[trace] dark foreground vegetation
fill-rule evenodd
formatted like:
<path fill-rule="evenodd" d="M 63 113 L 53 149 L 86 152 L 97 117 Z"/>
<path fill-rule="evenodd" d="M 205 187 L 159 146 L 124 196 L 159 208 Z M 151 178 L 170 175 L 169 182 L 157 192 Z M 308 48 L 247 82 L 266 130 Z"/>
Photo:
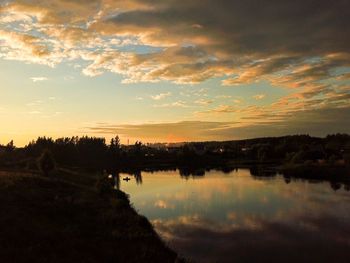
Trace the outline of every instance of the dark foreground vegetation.
<path fill-rule="evenodd" d="M 56 139 L 41 137 L 22 148 L 17 148 L 12 141 L 6 145 L 0 145 L 0 172 L 0 186 L 0 262 L 175 262 L 178 256 L 161 241 L 146 218 L 137 214 L 130 205 L 127 196 L 122 192 L 113 188 L 118 188 L 119 172 L 133 173 L 137 182 L 142 183 L 141 170 L 158 170 L 179 169 L 181 177 L 203 176 L 207 170 L 216 169 L 228 172 L 240 167 L 249 167 L 253 176 L 270 176 L 280 172 L 284 175 L 287 183 L 294 178 L 329 180 L 335 190 L 340 188 L 343 183 L 349 190 L 350 136 L 343 133 L 320 138 L 303 135 L 221 142 L 186 143 L 177 145 L 161 144 L 144 145 L 140 141 L 131 146 L 121 145 L 118 136 L 107 143 L 104 138 L 78 137 Z M 101 171 L 109 171 L 113 176 L 109 179 L 106 173 Z"/>
<path fill-rule="evenodd" d="M 159 238 L 146 218 L 139 215 L 131 208 L 128 198 L 123 192 L 111 189 L 107 178 L 89 174 L 61 171 L 51 172 L 49 178 L 36 174 L 28 173 L 0 172 L 0 262 L 125 262 L 175 262 L 177 258 L 176 254 L 165 246 Z M 98 179 L 96 185 L 90 184 Z"/>

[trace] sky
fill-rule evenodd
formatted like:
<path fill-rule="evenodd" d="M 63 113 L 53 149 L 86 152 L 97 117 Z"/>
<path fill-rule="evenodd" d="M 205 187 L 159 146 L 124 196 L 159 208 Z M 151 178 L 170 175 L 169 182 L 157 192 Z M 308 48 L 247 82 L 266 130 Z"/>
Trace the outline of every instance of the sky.
<path fill-rule="evenodd" d="M 0 144 L 5 144 L 13 139 L 16 145 L 24 145 L 39 136 L 57 137 L 83 135 L 110 137 L 119 135 L 124 143 L 139 140 L 146 142 L 166 142 L 226 140 L 293 134 L 307 134 L 318 136 L 339 132 L 350 133 L 350 4 L 349 0 L 268 0 L 189 0 L 185 1 L 159 0 L 0 0 Z"/>

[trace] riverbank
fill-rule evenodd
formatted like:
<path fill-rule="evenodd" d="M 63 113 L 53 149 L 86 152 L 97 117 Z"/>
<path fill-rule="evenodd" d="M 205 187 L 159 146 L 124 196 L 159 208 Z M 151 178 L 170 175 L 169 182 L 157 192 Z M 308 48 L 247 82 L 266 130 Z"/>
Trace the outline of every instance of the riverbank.
<path fill-rule="evenodd" d="M 287 178 L 297 178 L 315 180 L 323 180 L 333 182 L 345 183 L 350 184 L 350 165 L 342 165 L 320 164 L 286 164 L 278 167 L 278 171 L 283 174 Z"/>
<path fill-rule="evenodd" d="M 127 197 L 123 192 L 117 190 L 107 197 L 102 197 L 91 183 L 97 179 L 92 175 L 86 176 L 60 171 L 55 174 L 55 178 L 46 178 L 32 173 L 0 172 L 0 262 L 173 262 L 177 261 L 177 255 L 162 242 L 146 218 L 137 214 L 131 206 Z"/>

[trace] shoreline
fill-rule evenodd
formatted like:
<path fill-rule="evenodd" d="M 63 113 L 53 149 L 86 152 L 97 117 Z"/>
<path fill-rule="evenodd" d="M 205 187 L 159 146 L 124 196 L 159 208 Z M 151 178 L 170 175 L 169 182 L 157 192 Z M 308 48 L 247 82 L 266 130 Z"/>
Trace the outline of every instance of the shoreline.
<path fill-rule="evenodd" d="M 2 208 L 0 215 L 0 260 L 6 262 L 22 262 L 30 260 L 37 262 L 74 262 L 78 261 L 91 262 L 186 262 L 182 259 L 163 242 L 146 217 L 139 215 L 131 205 L 128 196 L 124 192 L 111 188 L 111 181 L 103 180 L 100 173 L 81 168 L 66 168 L 61 167 L 52 172 L 49 178 L 39 175 L 38 171 L 13 169 L 4 170 L 0 168 L 0 204 Z M 253 177 L 261 177 L 282 175 L 288 181 L 295 179 L 329 181 L 335 190 L 340 188 L 339 183 L 343 183 L 350 188 L 349 166 L 300 164 L 286 165 L 257 164 L 253 165 L 235 163 L 235 167 L 225 166 L 226 172 L 236 169 L 249 169 Z M 211 168 L 195 167 L 186 168 L 174 167 L 179 171 L 181 176 L 203 176 Z M 157 171 L 157 168 L 143 169 L 137 171 Z M 220 166 L 212 169 L 219 170 L 224 168 Z M 125 169 L 130 171 L 134 169 Z"/>
<path fill-rule="evenodd" d="M 159 237 L 146 217 L 139 215 L 131 205 L 127 195 L 119 190 L 115 190 L 108 196 L 102 196 L 91 186 L 65 180 L 67 174 L 59 178 L 60 171 L 53 178 L 49 178 L 22 172 L 16 172 L 0 171 L 0 202 L 2 209 L 0 213 L 0 261 L 5 262 L 138 262 L 183 262 L 178 257 Z"/>

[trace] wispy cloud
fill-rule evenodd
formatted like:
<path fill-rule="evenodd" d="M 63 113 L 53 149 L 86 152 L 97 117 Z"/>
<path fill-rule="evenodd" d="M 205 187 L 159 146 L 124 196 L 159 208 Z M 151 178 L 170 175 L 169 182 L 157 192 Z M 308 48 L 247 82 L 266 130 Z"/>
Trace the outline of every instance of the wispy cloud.
<path fill-rule="evenodd" d="M 229 99 L 233 97 L 230 95 L 219 95 L 215 97 L 218 99 Z"/>
<path fill-rule="evenodd" d="M 202 106 L 211 104 L 215 101 L 212 100 L 206 99 L 199 99 L 200 100 L 197 100 L 194 102 L 195 104 L 204 105 Z"/>
<path fill-rule="evenodd" d="M 159 104 L 153 105 L 153 107 L 158 108 L 185 108 L 190 106 L 185 103 L 187 102 L 181 101 L 176 101 L 171 103 Z"/>
<path fill-rule="evenodd" d="M 150 97 L 154 100 L 161 100 L 167 97 L 171 96 L 171 92 L 166 92 L 168 93 L 162 93 L 155 95 L 151 95 Z"/>
<path fill-rule="evenodd" d="M 254 95 L 253 98 L 256 100 L 261 100 L 265 98 L 267 96 L 264 94 L 256 94 L 258 95 Z"/>
<path fill-rule="evenodd" d="M 226 105 L 221 105 L 215 108 L 199 112 L 196 113 L 199 114 L 221 114 L 234 113 L 239 111 L 239 108 L 235 107 L 236 106 Z"/>
<path fill-rule="evenodd" d="M 34 82 L 41 82 L 46 81 L 49 79 L 46 77 L 31 77 L 31 80 Z"/>
<path fill-rule="evenodd" d="M 39 100 L 35 100 L 37 101 L 33 101 L 26 104 L 28 107 L 36 107 L 42 105 L 43 101 Z"/>

